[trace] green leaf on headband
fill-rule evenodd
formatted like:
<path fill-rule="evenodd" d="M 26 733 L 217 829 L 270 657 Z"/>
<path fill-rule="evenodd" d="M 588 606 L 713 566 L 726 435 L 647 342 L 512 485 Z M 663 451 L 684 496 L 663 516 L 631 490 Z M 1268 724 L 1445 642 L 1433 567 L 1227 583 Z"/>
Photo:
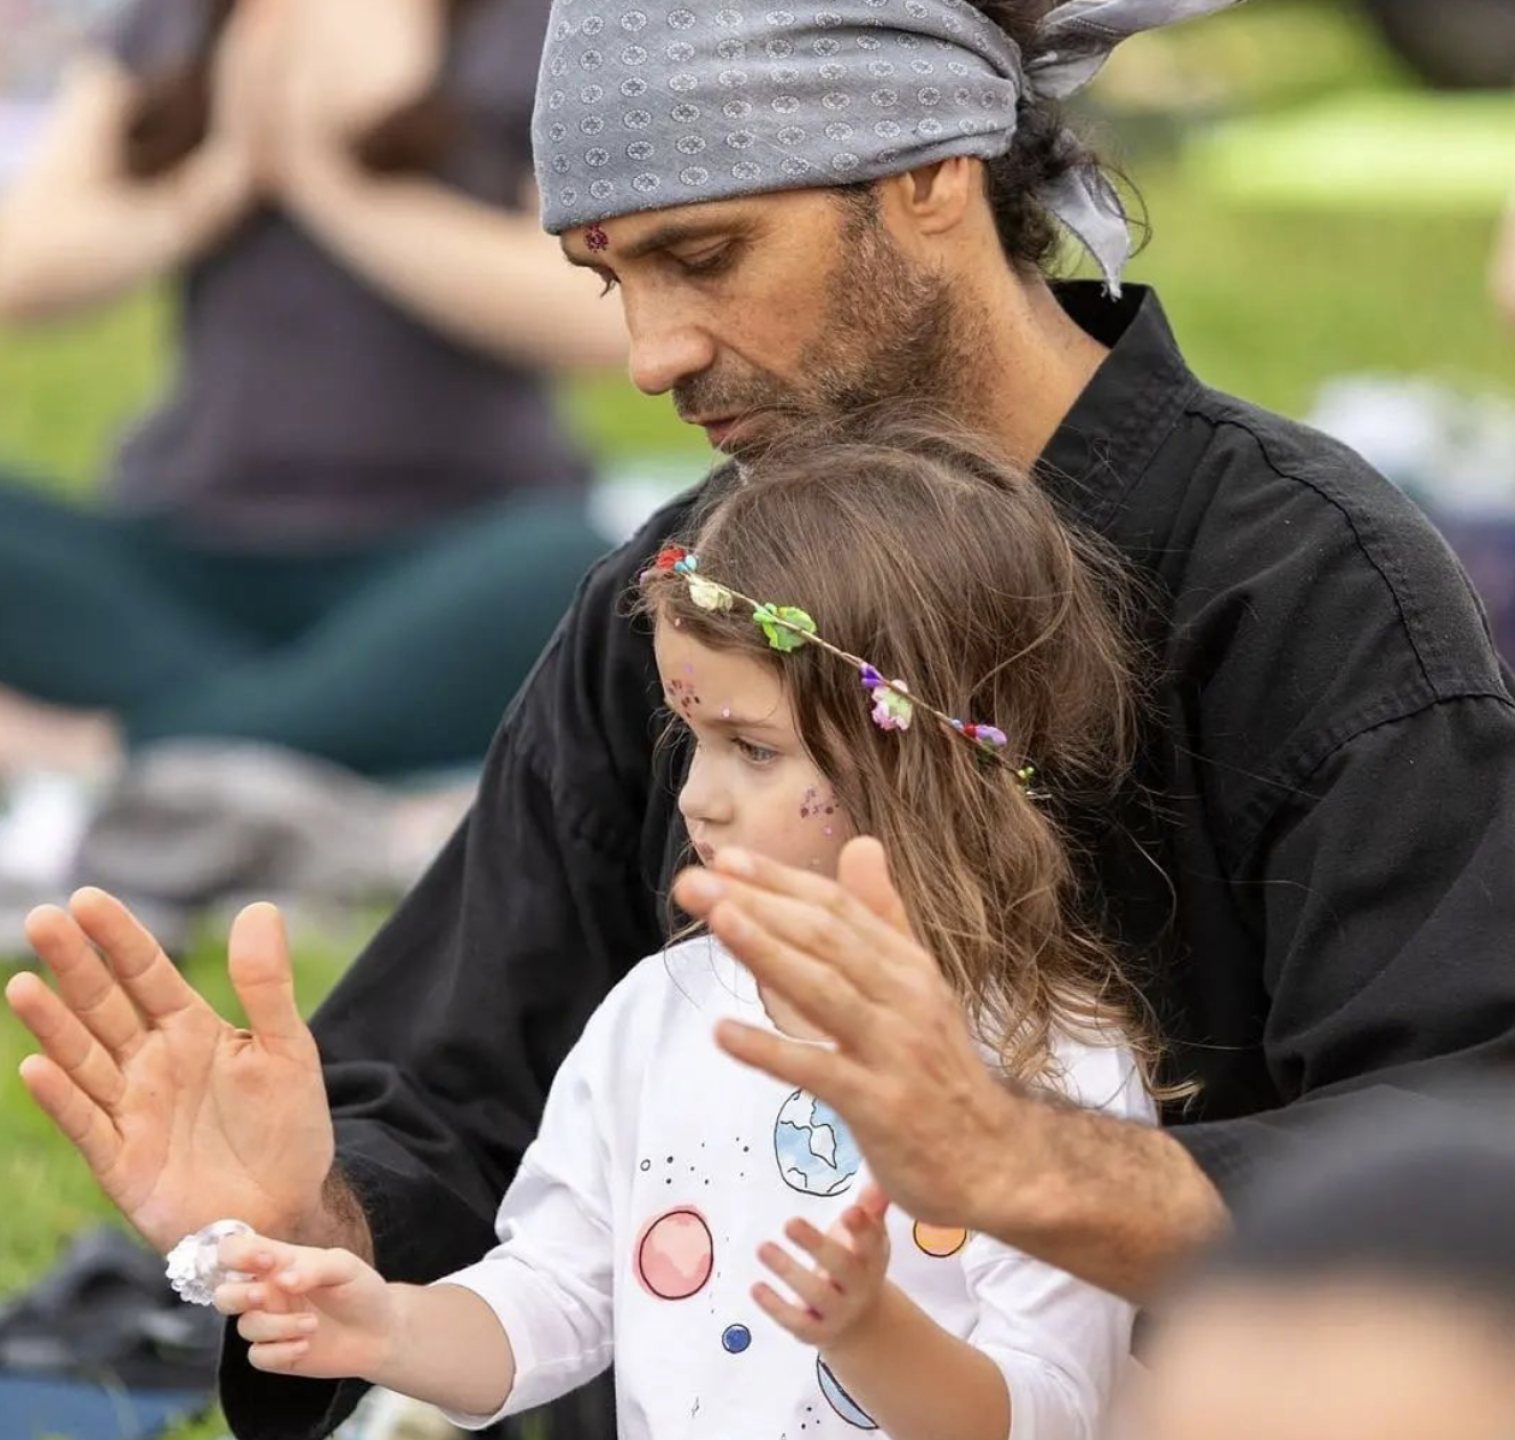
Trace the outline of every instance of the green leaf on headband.
<path fill-rule="evenodd" d="M 806 612 L 795 607 L 776 607 L 770 604 L 757 606 L 752 618 L 763 629 L 771 648 L 786 653 L 796 650 L 806 643 L 806 637 L 816 632 L 816 624 Z"/>

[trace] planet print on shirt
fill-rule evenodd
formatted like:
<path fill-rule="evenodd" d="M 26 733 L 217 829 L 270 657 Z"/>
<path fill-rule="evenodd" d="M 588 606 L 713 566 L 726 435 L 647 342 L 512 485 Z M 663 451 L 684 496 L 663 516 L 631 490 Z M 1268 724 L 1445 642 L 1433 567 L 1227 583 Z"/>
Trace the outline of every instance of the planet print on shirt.
<path fill-rule="evenodd" d="M 712 1234 L 704 1218 L 692 1208 L 682 1207 L 664 1213 L 653 1220 L 642 1231 L 634 1250 L 634 1267 L 640 1283 L 653 1297 L 673 1301 L 687 1299 L 700 1292 L 712 1274 L 714 1258 Z"/>
<path fill-rule="evenodd" d="M 929 1225 L 922 1222 L 915 1222 L 912 1233 L 915 1244 L 924 1253 L 934 1258 L 948 1258 L 963 1248 L 968 1238 L 968 1232 L 965 1228 Z"/>
<path fill-rule="evenodd" d="M 800 1192 L 818 1196 L 835 1196 L 849 1189 L 861 1165 L 861 1153 L 843 1119 L 831 1107 L 800 1090 L 787 1097 L 775 1122 L 774 1149 L 780 1174 L 787 1185 Z"/>
<path fill-rule="evenodd" d="M 850 1425 L 863 1430 L 878 1430 L 877 1422 L 860 1408 L 840 1384 L 824 1362 L 817 1356 L 817 1373 L 819 1385 L 823 1396 L 840 1417 Z"/>
<path fill-rule="evenodd" d="M 726 1328 L 721 1337 L 722 1346 L 729 1354 L 741 1354 L 749 1348 L 752 1338 L 749 1328 L 742 1324 L 732 1324 Z"/>

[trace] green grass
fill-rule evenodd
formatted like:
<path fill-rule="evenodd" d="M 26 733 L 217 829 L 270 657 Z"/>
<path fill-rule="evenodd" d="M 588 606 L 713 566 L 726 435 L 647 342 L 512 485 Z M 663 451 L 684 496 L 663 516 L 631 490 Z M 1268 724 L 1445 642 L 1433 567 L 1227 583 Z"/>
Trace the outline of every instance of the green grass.
<path fill-rule="evenodd" d="M 1128 158 L 1155 222 L 1155 238 L 1133 267 L 1133 278 L 1156 283 L 1194 369 L 1211 383 L 1290 414 L 1304 414 L 1321 382 L 1345 371 L 1428 373 L 1515 396 L 1512 340 L 1492 316 L 1483 282 L 1495 216 L 1468 213 L 1440 218 L 1395 213 L 1331 213 L 1243 208 L 1208 193 L 1167 149 L 1172 123 L 1145 111 L 1146 93 L 1193 97 L 1191 124 L 1227 110 L 1265 111 L 1341 89 L 1402 84 L 1400 69 L 1352 22 L 1346 9 L 1263 1 L 1184 33 L 1170 46 L 1135 47 L 1113 69 L 1105 99 L 1120 109 L 1119 133 L 1148 141 Z M 147 296 L 45 334 L 0 335 L 0 466 L 23 470 L 45 484 L 82 498 L 92 492 L 118 432 L 165 382 L 171 313 L 160 297 Z M 0 1294 L 25 1284 L 46 1268 L 67 1236 L 108 1212 L 81 1164 L 32 1109 L 14 1074 L 28 1046 L 8 1012 L 0 1015 L 0 1185 L 8 1199 L 7 1223 L 0 1232 Z M 617 378 L 571 384 L 562 395 L 565 412 L 599 457 L 611 465 L 671 451 L 700 452 L 703 438 L 677 423 L 666 400 L 646 400 Z M 300 945 L 301 998 L 312 1006 L 335 979 L 351 948 L 305 940 Z M 220 942 L 209 936 L 186 963 L 187 974 L 217 1005 L 229 1005 Z M 193 1432 L 193 1440 L 218 1433 L 214 1421 Z"/>

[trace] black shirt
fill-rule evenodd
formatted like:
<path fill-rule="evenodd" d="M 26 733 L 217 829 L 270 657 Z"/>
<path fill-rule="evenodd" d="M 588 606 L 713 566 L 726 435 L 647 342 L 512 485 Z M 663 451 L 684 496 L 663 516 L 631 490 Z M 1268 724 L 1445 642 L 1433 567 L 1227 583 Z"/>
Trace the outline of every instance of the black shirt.
<path fill-rule="evenodd" d="M 1271 1146 L 1348 1087 L 1412 1084 L 1428 1062 L 1515 1052 L 1515 965 L 1507 957 L 1515 908 L 1515 705 L 1474 594 L 1442 541 L 1412 506 L 1350 451 L 1312 431 L 1205 388 L 1184 365 L 1156 298 L 1134 286 L 1114 305 L 1090 285 L 1060 289 L 1067 310 L 1113 351 L 1046 450 L 1038 471 L 1069 517 L 1106 535 L 1149 582 L 1143 622 L 1162 669 L 1154 719 L 1127 802 L 1078 819 L 1111 928 L 1144 956 L 1145 988 L 1164 1019 L 1174 1070 L 1203 1082 L 1199 1099 L 1167 1121 L 1223 1193 L 1231 1193 Z M 649 638 L 624 618 L 624 600 L 641 566 L 690 511 L 686 495 L 597 567 L 501 726 L 471 819 L 323 1007 L 316 1024 L 338 1127 L 341 1163 L 367 1201 L 381 1270 L 393 1279 L 433 1279 L 488 1249 L 496 1206 L 533 1134 L 554 1069 L 609 986 L 663 940 L 663 893 L 677 828 L 675 759 L 653 757 L 659 694 Z M 244 1438 L 324 1434 L 358 1391 L 253 1375 L 235 1344 L 222 1374 L 227 1412 Z"/>

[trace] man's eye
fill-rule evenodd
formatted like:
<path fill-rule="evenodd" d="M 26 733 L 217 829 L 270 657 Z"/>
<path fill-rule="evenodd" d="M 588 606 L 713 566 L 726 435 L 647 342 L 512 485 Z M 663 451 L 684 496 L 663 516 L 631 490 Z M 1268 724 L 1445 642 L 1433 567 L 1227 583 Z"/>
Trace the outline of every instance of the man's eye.
<path fill-rule="evenodd" d="M 732 247 L 728 245 L 717 250 L 696 256 L 679 258 L 679 263 L 686 273 L 704 275 L 716 274 L 729 266 L 732 256 Z"/>

